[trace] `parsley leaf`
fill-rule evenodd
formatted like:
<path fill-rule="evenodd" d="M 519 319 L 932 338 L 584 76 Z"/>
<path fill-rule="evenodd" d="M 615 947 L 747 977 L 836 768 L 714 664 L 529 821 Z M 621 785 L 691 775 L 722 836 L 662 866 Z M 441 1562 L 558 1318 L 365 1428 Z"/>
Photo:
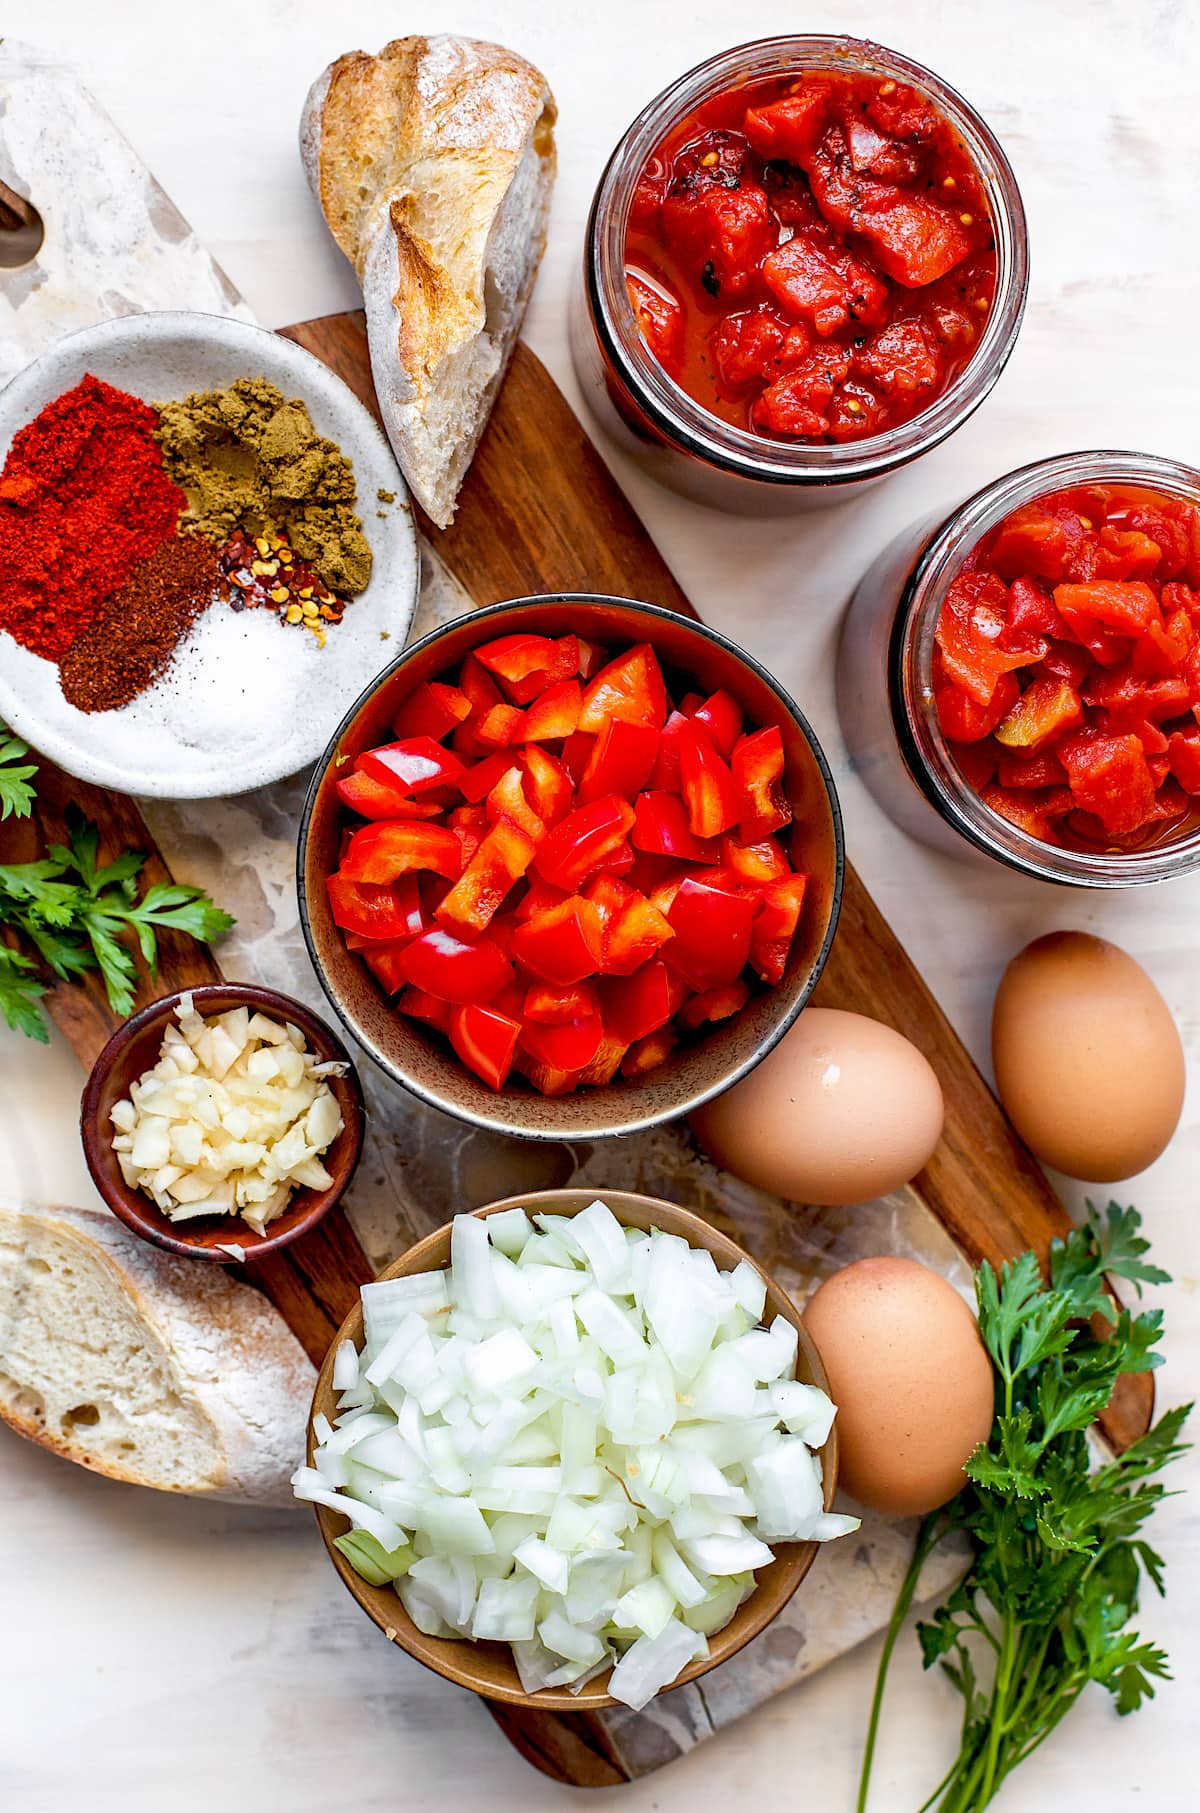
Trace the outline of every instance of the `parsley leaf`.
<path fill-rule="evenodd" d="M 32 973 L 32 962 L 19 953 L 0 943 L 0 1012 L 11 1029 L 19 1031 L 41 1043 L 47 1043 L 49 1035 L 44 1017 L 38 1005 L 38 1000 L 47 991 Z"/>
<path fill-rule="evenodd" d="M 29 753 L 28 745 L 0 721 L 0 822 L 12 816 L 20 818 L 29 816 L 34 798 L 32 778 L 37 773 L 36 764 L 22 762 L 22 758 Z"/>
<path fill-rule="evenodd" d="M 887 1633 L 873 1702 L 858 1799 L 859 1813 L 865 1810 L 887 1667 L 927 1555 L 953 1530 L 967 1536 L 974 1554 L 967 1575 L 942 1606 L 917 1628 L 925 1667 L 940 1666 L 964 1702 L 959 1756 L 925 1805 L 935 1813 L 975 1813 L 991 1803 L 1005 1778 L 1053 1732 L 1090 1683 L 1107 1689 L 1121 1715 L 1134 1712 L 1169 1675 L 1165 1653 L 1130 1629 L 1143 1577 L 1163 1591 L 1163 1561 L 1140 1532 L 1168 1492 L 1157 1475 L 1187 1449 L 1181 1438 L 1191 1405 L 1169 1409 L 1146 1435 L 1111 1460 L 1096 1464 L 1087 1435 L 1122 1373 L 1148 1370 L 1160 1363 L 1161 1311 L 1133 1314 L 1110 1297 L 1105 1277 L 1121 1277 L 1136 1286 L 1169 1281 L 1150 1261 L 1136 1210 L 1110 1203 L 1103 1215 L 1089 1204 L 1087 1222 L 1051 1247 L 1048 1285 L 1032 1252 L 996 1271 L 985 1263 L 976 1277 L 980 1332 L 996 1372 L 997 1421 L 967 1465 L 968 1485 L 950 1505 L 926 1518 Z M 1097 1317 L 1109 1328 L 1101 1339 L 1093 1329 Z"/>

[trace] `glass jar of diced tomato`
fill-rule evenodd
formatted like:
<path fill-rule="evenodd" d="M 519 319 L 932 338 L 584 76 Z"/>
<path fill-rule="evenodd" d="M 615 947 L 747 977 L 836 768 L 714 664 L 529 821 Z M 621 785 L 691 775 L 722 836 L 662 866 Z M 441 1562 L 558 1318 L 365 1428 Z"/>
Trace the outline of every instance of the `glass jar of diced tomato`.
<path fill-rule="evenodd" d="M 984 399 L 1004 367 L 1020 327 L 1027 287 L 1027 231 L 1015 178 L 995 135 L 964 99 L 932 73 L 894 51 L 846 37 L 806 35 L 766 39 L 722 53 L 684 75 L 641 110 L 612 155 L 594 198 L 570 329 L 575 366 L 585 393 L 604 425 L 643 466 L 673 487 L 719 507 L 768 512 L 836 499 L 906 464 L 950 435 Z"/>
<path fill-rule="evenodd" d="M 913 528 L 887 548 L 860 582 L 843 623 L 837 675 L 839 713 L 855 768 L 885 809 L 912 835 L 959 855 L 973 849 L 1041 880 L 1088 887 L 1119 887 L 1170 879 L 1200 868 L 1200 471 L 1154 456 L 1106 450 L 1041 460 L 990 484 L 944 519 Z"/>

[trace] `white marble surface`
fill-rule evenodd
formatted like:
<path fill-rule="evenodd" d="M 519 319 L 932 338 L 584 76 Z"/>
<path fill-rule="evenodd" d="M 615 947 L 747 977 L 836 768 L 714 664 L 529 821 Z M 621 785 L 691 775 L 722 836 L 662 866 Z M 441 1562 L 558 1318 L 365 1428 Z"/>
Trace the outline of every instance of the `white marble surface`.
<path fill-rule="evenodd" d="M 844 768 L 832 705 L 829 656 L 838 609 L 857 573 L 895 527 L 1037 453 L 1094 445 L 1140 446 L 1200 463 L 1192 362 L 1172 346 L 1200 280 L 1194 177 L 1199 148 L 1200 20 L 1190 0 L 1131 9 L 1108 0 L 1009 0 L 1003 9 L 921 0 L 794 7 L 768 0 L 735 25 L 717 0 L 613 0 L 605 7 L 517 0 L 407 11 L 369 0 L 338 10 L 311 0 L 211 0 L 200 13 L 134 0 L 100 9 L 82 0 L 9 0 L 3 29 L 72 57 L 262 319 L 277 324 L 350 304 L 353 288 L 309 201 L 294 152 L 294 125 L 307 83 L 333 54 L 412 29 L 453 29 L 505 39 L 542 64 L 561 102 L 560 181 L 549 253 L 529 320 L 529 338 L 570 392 L 564 306 L 591 188 L 615 136 L 654 88 L 732 37 L 805 27 L 867 32 L 930 62 L 975 100 L 1003 135 L 1026 196 L 1033 246 L 1033 290 L 1021 343 L 993 398 L 954 441 L 868 499 L 767 531 L 698 511 L 623 473 L 658 542 L 705 616 L 767 657 L 807 707 L 839 770 L 851 852 L 972 1050 L 984 1057 L 990 997 L 1003 960 L 1030 935 L 1055 926 L 1084 925 L 1125 943 L 1160 982 L 1188 1038 L 1194 1093 L 1172 1151 L 1130 1189 L 1176 1282 L 1161 1293 L 1170 1329 L 1161 1401 L 1188 1396 L 1200 1366 L 1200 1230 L 1193 1203 L 1200 1130 L 1195 1094 L 1200 1022 L 1195 930 L 1200 883 L 1091 901 L 932 856 L 887 826 Z M 387 1649 L 311 1559 L 310 1531 L 299 1521 L 182 1504 L 84 1476 L 0 1432 L 0 1802 L 38 1813 L 265 1808 L 312 1813 L 329 1805 L 555 1809 L 578 1799 L 537 1778 L 502 1742 L 479 1707 Z M 1097 1693 L 1010 1785 L 1002 1804 L 1017 1813 L 1063 1804 L 1114 1813 L 1140 1796 L 1184 1807 L 1200 1752 L 1193 1707 L 1200 1652 L 1200 1514 L 1191 1496 L 1167 1505 L 1157 1528 L 1169 1561 L 1169 1597 L 1144 1607 L 1143 1626 L 1170 1649 L 1179 1679 L 1129 1725 Z M 661 1810 L 778 1791 L 849 1805 L 873 1655 L 867 1649 L 841 1662 L 666 1772 L 588 1803 Z M 70 1129 L 78 1081 L 72 1057 L 0 1038 L 0 1188 L 6 1196 L 89 1195 Z M 912 1813 L 953 1743 L 953 1696 L 920 1672 L 906 1638 L 886 1716 L 873 1808 Z M 1200 1465 L 1186 1462 L 1175 1483 L 1200 1485 Z"/>

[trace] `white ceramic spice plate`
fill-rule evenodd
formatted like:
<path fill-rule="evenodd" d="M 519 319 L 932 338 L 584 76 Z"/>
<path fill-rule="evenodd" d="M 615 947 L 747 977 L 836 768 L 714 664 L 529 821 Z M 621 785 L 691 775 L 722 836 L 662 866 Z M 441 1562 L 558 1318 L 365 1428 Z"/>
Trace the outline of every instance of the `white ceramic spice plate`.
<path fill-rule="evenodd" d="M 64 337 L 0 391 L 0 463 L 18 430 L 88 373 L 151 402 L 180 399 L 190 392 L 225 387 L 241 376 L 263 377 L 306 404 L 316 430 L 337 443 L 355 467 L 358 509 L 374 557 L 371 581 L 319 647 L 315 637 L 261 609 L 236 612 L 220 600 L 206 611 L 179 648 L 169 668 L 149 689 L 119 711 L 82 713 L 63 698 L 56 664 L 31 653 L 0 630 L 0 716 L 38 750 L 77 777 L 129 793 L 185 799 L 234 794 L 288 776 L 317 758 L 351 703 L 405 643 L 419 589 L 419 551 L 407 492 L 384 435 L 346 385 L 310 354 L 267 330 L 232 319 L 192 312 L 127 315 Z M 379 491 L 395 494 L 392 504 L 379 500 Z"/>

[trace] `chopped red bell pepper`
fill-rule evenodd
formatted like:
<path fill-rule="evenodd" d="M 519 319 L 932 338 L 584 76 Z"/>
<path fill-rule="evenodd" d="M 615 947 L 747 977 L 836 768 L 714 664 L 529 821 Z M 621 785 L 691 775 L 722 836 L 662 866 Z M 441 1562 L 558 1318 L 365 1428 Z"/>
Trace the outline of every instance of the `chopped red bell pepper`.
<path fill-rule="evenodd" d="M 395 1004 L 398 1010 L 408 1017 L 425 1021 L 443 1033 L 448 1033 L 452 1009 L 450 1003 L 415 987 L 408 986 Z"/>
<path fill-rule="evenodd" d="M 706 729 L 694 720 L 689 720 L 680 731 L 678 739 L 682 793 L 688 810 L 690 828 L 696 836 L 706 838 L 716 837 L 746 817 L 745 800 L 728 765 L 719 754 Z"/>
<path fill-rule="evenodd" d="M 761 891 L 759 909 L 753 924 L 750 943 L 750 964 L 764 981 L 774 986 L 782 981 L 801 914 L 807 889 L 808 877 L 801 873 L 770 881 Z"/>
<path fill-rule="evenodd" d="M 601 985 L 601 1000 L 604 1023 L 613 1036 L 627 1044 L 632 1044 L 666 1024 L 686 999 L 688 986 L 679 975 L 670 970 L 661 958 L 652 958 L 630 976 L 605 978 Z"/>
<path fill-rule="evenodd" d="M 388 819 L 420 820 L 437 816 L 442 808 L 436 800 L 416 800 L 396 786 L 375 779 L 365 772 L 356 771 L 336 781 L 337 792 L 343 804 L 363 817 L 375 820 Z"/>
<path fill-rule="evenodd" d="M 562 1023 L 550 1024 L 528 1021 L 521 1031 L 521 1045 L 535 1060 L 552 1068 L 566 1071 L 581 1070 L 595 1058 L 600 1048 L 605 1029 L 604 1022 L 599 1012 L 592 1012 Z"/>
<path fill-rule="evenodd" d="M 418 989 L 452 1003 L 490 1002 L 513 978 L 512 965 L 495 944 L 485 936 L 477 940 L 462 938 L 446 928 L 436 927 L 407 945 L 401 957 L 401 967 L 406 980 Z"/>
<path fill-rule="evenodd" d="M 341 872 L 347 880 L 383 885 L 410 871 L 429 870 L 455 880 L 461 872 L 462 863 L 460 842 L 451 829 L 431 824 L 382 821 L 366 824 L 354 833 L 341 864 Z"/>
<path fill-rule="evenodd" d="M 400 705 L 392 722 L 397 738 L 404 739 L 427 737 L 438 741 L 470 716 L 472 708 L 470 699 L 458 688 L 442 682 L 435 681 L 420 684 Z"/>
<path fill-rule="evenodd" d="M 674 935 L 670 922 L 654 903 L 618 877 L 602 873 L 586 885 L 585 894 L 600 914 L 603 934 L 602 973 L 612 975 L 629 975 L 658 952 Z"/>
<path fill-rule="evenodd" d="M 462 849 L 462 867 L 464 870 L 474 856 L 481 842 L 487 834 L 491 821 L 484 806 L 479 804 L 460 806 L 449 813 L 447 823 L 458 838 Z M 439 903 L 449 889 L 445 888 L 439 898 Z"/>
<path fill-rule="evenodd" d="M 405 978 L 400 965 L 400 957 L 410 941 L 406 938 L 398 940 L 381 942 L 371 941 L 361 952 L 363 960 L 386 994 L 395 994 L 405 987 Z"/>
<path fill-rule="evenodd" d="M 734 747 L 743 730 L 744 715 L 738 702 L 725 689 L 720 689 L 702 702 L 690 716 L 707 729 L 717 750 L 727 762 L 730 758 Z"/>
<path fill-rule="evenodd" d="M 583 731 L 575 731 L 563 742 L 559 757 L 562 766 L 572 782 L 573 787 L 577 787 L 585 769 L 595 742 L 595 737 Z"/>
<path fill-rule="evenodd" d="M 597 973 L 603 960 L 604 950 L 603 924 L 597 907 L 591 900 L 575 895 L 517 925 L 512 935 L 511 948 L 513 957 L 536 976 L 558 984 L 569 985 Z"/>
<path fill-rule="evenodd" d="M 749 843 L 759 842 L 792 821 L 792 811 L 784 790 L 785 762 L 781 731 L 777 725 L 771 725 L 740 737 L 734 747 L 731 760 L 731 772 L 738 796 L 738 822 L 742 838 Z"/>
<path fill-rule="evenodd" d="M 577 1081 L 580 1086 L 602 1087 L 608 1084 L 616 1073 L 628 1048 L 627 1043 L 617 1038 L 605 1027 L 595 1055 L 577 1074 Z"/>
<path fill-rule="evenodd" d="M 504 1086 L 511 1069 L 521 1031 L 519 1022 L 496 1010 L 476 1003 L 458 1004 L 451 1009 L 448 1030 L 451 1044 L 462 1061 L 492 1089 L 498 1091 Z"/>
<path fill-rule="evenodd" d="M 502 749 L 520 740 L 525 714 L 517 705 L 502 703 L 490 708 L 473 727 L 473 733 L 479 744 L 488 749 Z"/>
<path fill-rule="evenodd" d="M 569 985 L 538 981 L 531 984 L 524 996 L 521 1019 L 544 1024 L 560 1024 L 598 1012 L 598 1001 L 594 988 L 586 982 Z"/>
<path fill-rule="evenodd" d="M 693 1031 L 706 1022 L 719 1022 L 738 1013 L 749 999 L 749 987 L 743 978 L 739 977 L 731 982 L 692 995 L 679 1010 L 679 1024 Z"/>
<path fill-rule="evenodd" d="M 577 638 L 571 634 L 557 641 L 543 636 L 519 633 L 497 639 L 474 651 L 480 663 L 503 682 L 511 698 L 519 705 L 525 705 L 546 691 L 548 687 L 570 679 L 578 673 L 580 652 Z"/>
<path fill-rule="evenodd" d="M 667 916 L 675 935 L 664 951 L 665 961 L 681 975 L 693 989 L 702 990 L 733 980 L 749 960 L 752 928 L 758 901 L 750 895 L 728 893 L 687 876 L 681 884 Z"/>
<path fill-rule="evenodd" d="M 514 909 L 516 919 L 521 922 L 533 918 L 550 907 L 558 905 L 572 897 L 569 893 L 544 881 L 536 874 L 527 878 L 526 891 Z"/>
<path fill-rule="evenodd" d="M 573 797 L 572 781 L 562 766 L 553 756 L 536 744 L 531 744 L 523 751 L 522 760 L 526 776 L 524 791 L 532 807 L 545 826 L 550 827 L 558 823 L 571 809 Z"/>
<path fill-rule="evenodd" d="M 718 849 L 717 839 L 698 838 L 691 829 L 687 806 L 676 794 L 663 791 L 649 791 L 638 795 L 635 805 L 635 824 L 629 837 L 635 849 L 687 861 L 714 862 Z"/>
<path fill-rule="evenodd" d="M 540 843 L 546 832 L 546 825 L 526 798 L 523 768 L 514 763 L 496 783 L 487 795 L 486 818 L 493 824 L 504 818 L 519 826 L 535 844 Z"/>
<path fill-rule="evenodd" d="M 1068 682 L 1049 676 L 1033 681 L 995 729 L 996 740 L 1007 748 L 1025 749 L 1038 747 L 1051 737 L 1080 724 L 1083 718 L 1083 705 L 1079 695 Z"/>
<path fill-rule="evenodd" d="M 569 679 L 552 687 L 535 699 L 525 712 L 520 739 L 526 742 L 558 741 L 570 737 L 578 728 L 583 696 L 578 679 Z"/>
<path fill-rule="evenodd" d="M 458 785 L 463 773 L 463 765 L 456 755 L 428 737 L 422 736 L 403 740 L 364 752 L 358 765 L 361 771 L 384 784 L 395 786 L 408 794 L 419 794 L 431 788 Z"/>
<path fill-rule="evenodd" d="M 415 877 L 403 875 L 393 884 L 366 884 L 353 880 L 338 872 L 327 877 L 326 885 L 332 919 L 342 929 L 373 941 L 390 941 L 414 935 L 413 921 L 417 918 L 416 930 L 421 930 L 421 905 Z"/>
<path fill-rule="evenodd" d="M 539 848 L 535 867 L 543 879 L 569 890 L 575 888 L 623 844 L 634 823 L 634 807 L 616 795 L 609 795 L 573 811 L 549 832 Z"/>
<path fill-rule="evenodd" d="M 517 755 L 510 751 L 492 751 L 465 771 L 459 786 L 465 800 L 473 804 L 482 801 L 497 783 L 517 761 Z"/>
<path fill-rule="evenodd" d="M 659 733 L 655 727 L 612 717 L 597 736 L 578 786 L 577 799 L 580 805 L 609 794 L 619 794 L 628 800 L 634 798 L 647 784 L 658 753 Z"/>
<path fill-rule="evenodd" d="M 626 653 L 609 662 L 586 686 L 578 728 L 590 734 L 599 734 L 611 717 L 661 730 L 667 715 L 666 689 L 654 650 L 647 642 L 630 648 Z"/>
<path fill-rule="evenodd" d="M 519 826 L 502 817 L 487 833 L 456 883 L 437 908 L 437 918 L 479 932 L 487 926 L 517 881 L 523 876 L 533 860 L 537 849 L 533 839 Z"/>
<path fill-rule="evenodd" d="M 723 837 L 721 848 L 723 865 L 730 872 L 736 886 L 758 886 L 792 873 L 791 865 L 783 848 L 776 838 L 769 837 L 755 844 L 741 844 L 732 836 Z"/>
<path fill-rule="evenodd" d="M 633 1080 L 650 1073 L 664 1063 L 678 1043 L 678 1035 L 670 1025 L 660 1028 L 630 1045 L 620 1064 L 621 1073 L 624 1077 Z"/>
<path fill-rule="evenodd" d="M 650 779 L 650 789 L 678 794 L 680 790 L 680 769 L 678 745 L 678 731 L 687 720 L 682 711 L 671 711 L 659 735 L 659 744 L 654 767 Z"/>
<path fill-rule="evenodd" d="M 519 1044 L 515 1067 L 526 1077 L 537 1092 L 547 1098 L 554 1098 L 573 1092 L 579 1084 L 582 1072 L 562 1070 L 541 1062 Z"/>

